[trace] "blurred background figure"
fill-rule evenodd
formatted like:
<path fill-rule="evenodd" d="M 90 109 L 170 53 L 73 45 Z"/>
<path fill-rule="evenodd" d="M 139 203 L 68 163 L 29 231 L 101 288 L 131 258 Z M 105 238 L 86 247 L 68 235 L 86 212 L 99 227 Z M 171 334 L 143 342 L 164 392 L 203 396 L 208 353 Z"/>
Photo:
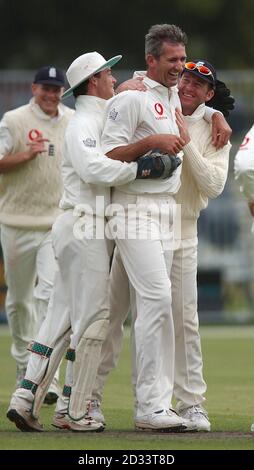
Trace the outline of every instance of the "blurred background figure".
<path fill-rule="evenodd" d="M 58 205 L 62 190 L 62 184 L 60 171 L 61 151 L 64 132 L 73 111 L 59 102 L 64 89 L 65 78 L 62 71 L 53 66 L 41 67 L 36 73 L 31 88 L 33 97 L 27 104 L 4 114 L 0 124 L 0 207 L 1 241 L 4 262 L 5 280 L 8 287 L 5 306 L 12 337 L 11 353 L 17 364 L 16 386 L 19 386 L 25 375 L 29 355 L 28 346 L 38 329 L 46 314 L 55 272 L 55 262 L 51 242 L 51 227 L 58 213 Z M 55 402 L 58 396 L 58 386 L 55 380 L 45 401 L 49 404 Z"/>
<path fill-rule="evenodd" d="M 235 177 L 236 181 L 239 183 L 240 189 L 246 199 L 249 209 L 251 216 L 254 217 L 254 124 L 244 138 L 242 143 L 235 157 L 234 165 Z M 251 231 L 253 235 L 254 232 L 254 218 Z M 251 431 L 254 432 L 254 422 L 251 426 Z"/>

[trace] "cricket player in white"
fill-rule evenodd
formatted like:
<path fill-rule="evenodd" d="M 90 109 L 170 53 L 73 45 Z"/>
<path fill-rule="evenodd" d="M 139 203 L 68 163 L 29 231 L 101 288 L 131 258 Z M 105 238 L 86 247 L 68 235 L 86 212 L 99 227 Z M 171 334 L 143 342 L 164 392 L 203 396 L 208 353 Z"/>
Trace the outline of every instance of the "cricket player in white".
<path fill-rule="evenodd" d="M 254 124 L 244 138 L 242 143 L 236 155 L 234 164 L 235 178 L 240 186 L 240 190 L 243 194 L 247 200 L 250 212 L 253 218 L 254 216 Z M 251 432 L 254 432 L 254 422 L 251 426 Z M 252 227 L 252 232 L 254 232 L 254 221 Z"/>
<path fill-rule="evenodd" d="M 140 240 L 139 232 L 136 239 L 121 239 L 116 237 L 116 243 L 130 281 L 136 292 L 137 316 L 134 327 L 135 331 L 137 382 L 136 386 L 137 412 L 135 420 L 137 429 L 154 429 L 160 431 L 181 430 L 183 422 L 171 408 L 171 399 L 173 391 L 174 371 L 174 329 L 171 304 L 171 285 L 167 270 L 172 264 L 172 245 L 166 246 L 161 239 L 160 227 L 158 227 L 152 211 L 149 217 L 142 216 L 142 224 L 136 228 L 139 231 L 145 227 L 148 234 L 147 239 Z M 156 53 L 150 50 L 149 35 L 147 35 L 146 48 L 147 75 L 144 82 L 147 87 L 147 93 L 131 92 L 124 92 L 114 98 L 109 104 L 108 115 L 102 136 L 103 151 L 109 156 L 117 158 L 121 155 L 125 159 L 139 153 L 140 140 L 154 133 L 161 134 L 168 133 L 171 139 L 169 153 L 177 155 L 185 143 L 180 137 L 175 118 L 175 108 L 181 106 L 176 85 L 186 59 L 185 46 L 187 36 L 178 28 L 172 26 L 158 36 Z M 172 215 L 175 202 L 174 197 L 180 186 L 181 165 L 172 177 L 161 182 L 151 181 L 144 185 L 142 181 L 136 181 L 113 190 L 112 201 L 116 203 L 125 204 L 136 204 L 139 217 L 143 208 L 155 204 L 160 208 L 170 206 Z M 112 220 L 119 225 L 121 223 L 116 213 Z M 173 215 L 168 225 L 173 225 Z M 153 236 L 149 236 L 154 228 Z M 157 228 L 157 237 L 154 236 Z"/>
<path fill-rule="evenodd" d="M 33 96 L 29 103 L 4 114 L 0 124 L 0 207 L 1 241 L 3 252 L 6 284 L 8 288 L 6 299 L 6 312 L 12 336 L 11 353 L 17 364 L 17 376 L 16 385 L 19 387 L 25 375 L 29 356 L 28 345 L 37 333 L 46 314 L 52 289 L 56 265 L 52 247 L 51 228 L 59 212 L 59 202 L 63 190 L 61 174 L 62 145 L 65 129 L 74 111 L 60 103 L 65 83 L 63 71 L 51 66 L 47 66 L 39 69 L 36 73 L 31 87 Z M 56 375 L 45 400 L 48 404 L 55 403 L 60 392 Z"/>

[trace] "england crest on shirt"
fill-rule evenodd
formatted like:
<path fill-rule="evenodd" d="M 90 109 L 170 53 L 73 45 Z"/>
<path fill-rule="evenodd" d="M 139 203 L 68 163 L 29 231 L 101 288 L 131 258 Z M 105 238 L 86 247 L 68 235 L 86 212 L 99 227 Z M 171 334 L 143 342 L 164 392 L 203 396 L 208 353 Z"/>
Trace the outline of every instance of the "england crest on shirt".
<path fill-rule="evenodd" d="M 114 121 L 116 120 L 118 113 L 115 109 L 114 107 L 110 112 L 108 117 L 110 117 L 108 118 Z"/>
<path fill-rule="evenodd" d="M 86 147 L 91 147 L 89 148 L 96 147 L 96 140 L 89 137 L 84 140 L 83 141 L 83 142 Z"/>
<path fill-rule="evenodd" d="M 55 148 L 54 144 L 49 144 L 48 149 L 48 155 L 51 156 L 55 156 Z"/>

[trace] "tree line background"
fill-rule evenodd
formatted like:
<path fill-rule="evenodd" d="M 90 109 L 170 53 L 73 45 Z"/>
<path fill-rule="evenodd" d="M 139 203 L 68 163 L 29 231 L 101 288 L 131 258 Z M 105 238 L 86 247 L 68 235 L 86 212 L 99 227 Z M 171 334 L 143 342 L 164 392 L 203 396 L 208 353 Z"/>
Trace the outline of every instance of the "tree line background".
<path fill-rule="evenodd" d="M 179 25 L 186 33 L 189 39 L 187 49 L 188 59 L 204 58 L 211 62 L 219 72 L 218 77 L 226 82 L 236 100 L 235 110 L 230 116 L 229 121 L 235 134 L 240 132 L 241 136 L 254 120 L 253 98 L 254 94 L 254 45 L 253 34 L 254 0 L 188 0 L 94 0 L 75 0 L 71 2 L 66 0 L 0 0 L 1 27 L 0 32 L 0 116 L 8 109 L 24 103 L 27 99 L 28 84 L 32 81 L 35 70 L 44 65 L 54 65 L 66 70 L 72 61 L 83 53 L 96 50 L 108 58 L 121 53 L 123 58 L 114 70 L 114 75 L 119 82 L 130 77 L 135 69 L 141 70 L 145 68 L 144 47 L 144 37 L 152 24 L 173 23 Z M 14 86 L 10 89 L 15 80 L 18 84 L 13 95 Z M 73 102 L 70 100 L 66 103 L 73 106 Z"/>
<path fill-rule="evenodd" d="M 0 32 L 0 69 L 34 69 L 50 63 L 66 69 L 75 57 L 86 52 L 96 50 L 107 57 L 121 53 L 124 59 L 119 63 L 119 68 L 132 69 L 144 67 L 144 36 L 153 23 L 173 23 L 179 25 L 189 36 L 188 53 L 189 58 L 206 58 L 220 69 L 251 69 L 254 64 L 254 45 L 253 34 L 254 0 L 179 0 L 93 0 L 89 1 L 81 0 L 71 1 L 63 0 L 0 0 L 1 27 Z"/>

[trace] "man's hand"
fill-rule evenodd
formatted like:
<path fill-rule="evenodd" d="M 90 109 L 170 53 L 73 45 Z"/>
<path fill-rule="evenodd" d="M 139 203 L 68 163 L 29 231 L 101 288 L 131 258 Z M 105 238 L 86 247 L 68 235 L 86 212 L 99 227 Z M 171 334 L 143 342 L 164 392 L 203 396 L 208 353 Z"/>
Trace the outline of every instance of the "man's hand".
<path fill-rule="evenodd" d="M 185 146 L 191 140 L 189 135 L 187 126 L 182 113 L 180 110 L 181 109 L 176 108 L 175 113 L 176 118 L 176 122 L 178 126 L 181 139 L 185 142 Z"/>
<path fill-rule="evenodd" d="M 31 141 L 27 142 L 28 150 L 26 153 L 27 153 L 28 160 L 31 160 L 36 157 L 39 153 L 43 153 L 47 151 L 46 147 L 45 146 L 45 142 L 47 142 L 50 140 L 43 138 L 42 134 L 39 135 L 39 136 Z"/>
<path fill-rule="evenodd" d="M 153 148 L 159 148 L 162 153 L 166 153 L 171 155 L 175 155 L 180 152 L 185 144 L 185 140 L 182 138 L 173 134 L 158 134 L 153 136 Z"/>
<path fill-rule="evenodd" d="M 250 202 L 249 200 L 248 205 L 249 209 L 252 216 L 253 218 L 254 216 L 254 202 Z"/>
<path fill-rule="evenodd" d="M 216 148 L 217 150 L 221 148 L 228 143 L 230 137 L 232 133 L 232 130 L 221 113 L 214 113 L 212 116 L 212 143 Z"/>
<path fill-rule="evenodd" d="M 31 136 L 29 142 L 27 142 L 28 150 L 11 154 L 6 154 L 0 161 L 0 173 L 7 173 L 15 170 L 19 167 L 27 163 L 36 157 L 40 153 L 47 152 L 47 149 L 45 147 L 45 142 L 48 142 L 48 139 L 44 139 L 41 133 L 35 138 L 31 139 Z"/>
<path fill-rule="evenodd" d="M 126 81 L 125 81 L 118 86 L 115 91 L 115 94 L 119 94 L 119 93 L 127 90 L 131 90 L 146 91 L 147 89 L 148 88 L 144 85 L 143 80 L 144 77 L 135 77 L 137 78 L 130 79 Z"/>
<path fill-rule="evenodd" d="M 110 151 L 106 153 L 107 157 L 117 160 L 122 161 L 128 162 L 135 161 L 142 156 L 146 154 L 154 149 L 158 149 L 162 153 L 172 155 L 177 155 L 183 148 L 185 141 L 181 137 L 171 134 L 152 134 L 134 143 L 129 144 L 124 146 L 117 147 Z"/>

